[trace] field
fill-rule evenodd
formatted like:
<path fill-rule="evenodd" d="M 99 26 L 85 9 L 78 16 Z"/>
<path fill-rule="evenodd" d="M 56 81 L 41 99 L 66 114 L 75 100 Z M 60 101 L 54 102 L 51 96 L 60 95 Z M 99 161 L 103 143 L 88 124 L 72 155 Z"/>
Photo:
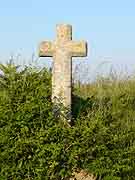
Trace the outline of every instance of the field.
<path fill-rule="evenodd" d="M 73 112 L 73 120 L 72 125 L 69 129 L 66 122 L 58 118 L 54 118 L 52 114 L 51 91 L 51 72 L 44 68 L 40 70 L 34 67 L 26 67 L 22 70 L 13 64 L 9 64 L 5 65 L 0 65 L 1 72 L 0 79 L 0 180 L 55 180 L 68 179 L 76 171 L 84 170 L 89 173 L 94 175 L 98 180 L 135 180 L 135 77 L 133 76 L 126 79 L 120 80 L 116 77 L 100 78 L 93 82 L 85 84 L 77 83 L 73 84 L 73 102 L 72 106 Z"/>

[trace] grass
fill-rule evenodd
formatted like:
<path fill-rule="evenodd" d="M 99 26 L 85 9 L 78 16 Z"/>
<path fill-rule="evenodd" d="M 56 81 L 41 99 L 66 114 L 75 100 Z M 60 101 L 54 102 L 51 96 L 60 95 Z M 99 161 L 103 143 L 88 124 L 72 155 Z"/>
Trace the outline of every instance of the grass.
<path fill-rule="evenodd" d="M 0 77 L 0 179 L 4 180 L 8 179 L 15 180 L 47 180 L 51 179 L 57 180 L 69 178 L 74 171 L 83 169 L 88 172 L 94 174 L 98 180 L 135 180 L 135 78 L 133 77 L 126 79 L 120 80 L 116 77 L 99 78 L 94 82 L 87 84 L 82 84 L 80 83 L 74 84 L 73 91 L 73 102 L 72 106 L 73 112 L 73 125 L 71 128 L 67 128 L 62 120 L 58 118 L 54 119 L 52 115 L 51 90 L 51 73 L 45 68 L 41 70 L 33 67 L 27 67 L 23 70 L 19 70 L 18 67 L 10 63 L 6 65 L 0 65 L 0 68 L 2 73 Z"/>

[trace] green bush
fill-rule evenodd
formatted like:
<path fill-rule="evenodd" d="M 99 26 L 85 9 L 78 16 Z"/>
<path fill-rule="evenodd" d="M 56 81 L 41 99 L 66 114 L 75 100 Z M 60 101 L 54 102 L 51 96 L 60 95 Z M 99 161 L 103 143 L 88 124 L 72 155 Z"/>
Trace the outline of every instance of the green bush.
<path fill-rule="evenodd" d="M 68 128 L 62 120 L 53 118 L 52 114 L 51 93 L 51 75 L 49 71 L 45 69 L 39 70 L 35 68 L 26 68 L 20 72 L 14 64 L 8 64 L 7 66 L 1 65 L 0 68 L 3 72 L 0 78 L 0 179 L 7 180 L 33 180 L 59 180 L 69 178 L 73 172 L 79 169 L 83 169 L 95 175 L 97 179 L 110 180 L 135 180 L 135 80 L 119 81 L 121 82 L 104 80 L 87 85 L 83 85 L 79 88 L 81 89 L 75 88 L 73 98 L 73 109 L 74 123 L 72 127 Z"/>

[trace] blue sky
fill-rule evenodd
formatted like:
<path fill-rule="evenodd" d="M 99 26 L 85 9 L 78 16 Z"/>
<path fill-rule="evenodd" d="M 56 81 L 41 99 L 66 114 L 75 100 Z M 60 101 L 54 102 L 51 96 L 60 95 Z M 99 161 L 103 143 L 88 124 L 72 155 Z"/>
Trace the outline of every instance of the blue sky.
<path fill-rule="evenodd" d="M 26 64 L 31 57 L 34 52 L 37 56 L 37 48 L 39 43 L 43 40 L 49 39 L 52 40 L 55 38 L 55 28 L 56 24 L 62 23 L 73 24 L 73 39 L 79 40 L 83 39 L 88 41 L 89 51 L 88 58 L 84 58 L 83 60 L 87 60 L 90 65 L 100 64 L 104 61 L 111 61 L 112 64 L 125 65 L 134 68 L 135 66 L 135 1 L 133 0 L 63 0 L 21 0 L 23 1 L 15 0 L 10 1 L 8 0 L 1 0 L 0 3 L 0 61 L 5 62 L 12 55 L 14 56 L 21 55 L 20 61 L 25 60 Z M 45 63 L 48 61 L 43 58 L 38 60 L 39 63 Z"/>

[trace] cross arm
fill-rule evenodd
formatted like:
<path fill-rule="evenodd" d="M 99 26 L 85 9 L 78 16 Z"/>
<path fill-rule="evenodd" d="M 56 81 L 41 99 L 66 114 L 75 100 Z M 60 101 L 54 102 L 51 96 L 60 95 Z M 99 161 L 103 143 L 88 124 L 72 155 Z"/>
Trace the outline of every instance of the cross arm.
<path fill-rule="evenodd" d="M 72 57 L 86 57 L 87 55 L 87 43 L 84 41 L 74 42 L 76 41 L 71 41 L 70 46 L 71 53 Z"/>
<path fill-rule="evenodd" d="M 40 44 L 39 49 L 39 57 L 52 57 L 53 55 L 53 43 L 49 41 L 44 41 Z"/>

